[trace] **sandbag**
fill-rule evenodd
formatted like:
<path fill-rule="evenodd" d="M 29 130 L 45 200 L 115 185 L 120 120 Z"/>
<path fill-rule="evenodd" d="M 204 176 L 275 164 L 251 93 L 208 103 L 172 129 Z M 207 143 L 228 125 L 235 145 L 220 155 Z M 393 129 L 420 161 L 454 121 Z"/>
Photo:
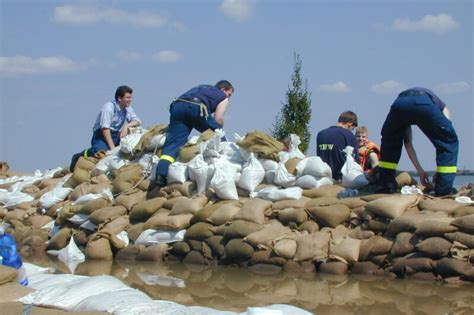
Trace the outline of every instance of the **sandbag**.
<path fill-rule="evenodd" d="M 124 193 L 119 196 L 115 199 L 115 205 L 118 206 L 122 206 L 126 208 L 129 211 L 136 205 L 146 200 L 146 192 L 144 191 L 139 190 L 137 191 L 132 193 L 132 192 L 126 194 Z"/>
<path fill-rule="evenodd" d="M 265 170 L 259 160 L 255 157 L 253 153 L 251 153 L 249 159 L 243 167 L 241 174 L 237 182 L 237 186 L 246 190 L 252 193 L 258 185 L 262 182 L 265 176 Z"/>
<path fill-rule="evenodd" d="M 301 235 L 296 238 L 297 248 L 294 259 L 296 261 L 306 261 L 304 260 L 321 261 L 327 259 L 328 257 L 330 234 L 325 232 L 317 232 L 313 234 Z"/>
<path fill-rule="evenodd" d="M 172 207 L 170 214 L 170 215 L 187 214 L 193 214 L 195 213 L 204 206 L 207 202 L 207 198 L 205 196 L 201 196 L 193 199 L 187 198 L 183 198 L 176 201 Z"/>
<path fill-rule="evenodd" d="M 302 161 L 302 158 L 294 157 L 296 158 L 291 158 L 286 161 L 285 163 L 285 167 L 289 173 L 293 175 L 297 175 L 297 168 L 296 168 L 299 162 Z"/>
<path fill-rule="evenodd" d="M 341 205 L 323 206 L 319 207 L 319 206 L 307 208 L 308 214 L 314 219 L 315 219 L 320 226 L 328 226 L 333 228 L 342 223 L 348 220 L 350 215 L 350 210 L 347 206 L 340 204 Z"/>
<path fill-rule="evenodd" d="M 411 233 L 406 232 L 402 232 L 397 235 L 390 252 L 392 256 L 398 257 L 408 255 L 406 254 L 412 253 L 415 249 L 416 244 L 420 241 L 419 237 Z"/>
<path fill-rule="evenodd" d="M 169 215 L 169 213 L 157 213 L 145 222 L 144 229 L 154 229 L 156 230 L 161 229 L 182 230 L 188 228 L 190 224 L 190 221 L 193 215 L 191 214 L 174 215 L 174 216 Z"/>
<path fill-rule="evenodd" d="M 474 234 L 474 214 L 470 214 L 459 218 L 457 218 L 451 222 L 451 225 L 458 227 L 460 231 L 467 233 Z"/>
<path fill-rule="evenodd" d="M 447 258 L 447 257 L 438 261 L 436 268 L 436 272 L 444 278 L 461 276 L 469 272 L 473 268 L 472 265 L 467 262 L 452 258 Z"/>
<path fill-rule="evenodd" d="M 354 159 L 353 154 L 354 148 L 348 145 L 343 151 L 346 155 L 346 160 L 344 164 L 341 169 L 342 177 L 342 186 L 349 188 L 353 188 L 357 189 L 363 187 L 369 183 L 362 168 Z"/>
<path fill-rule="evenodd" d="M 223 236 L 219 235 L 215 235 L 211 237 L 206 239 L 205 242 L 209 247 L 211 249 L 212 253 L 213 256 L 219 258 L 225 254 L 225 247 L 224 247 L 226 243 Z"/>
<path fill-rule="evenodd" d="M 89 182 L 91 175 L 90 177 L 91 172 L 95 167 L 99 159 L 92 157 L 80 157 L 75 165 L 74 170 L 72 176 L 68 179 L 64 185 L 66 187 L 74 188 L 84 182 Z"/>
<path fill-rule="evenodd" d="M 455 241 L 460 243 L 466 246 L 471 249 L 474 249 L 474 235 L 469 234 L 461 232 L 456 232 L 452 233 L 448 233 L 444 234 L 444 237 L 450 241 L 453 242 Z"/>
<path fill-rule="evenodd" d="M 263 132 L 259 131 L 255 131 L 251 132 L 248 132 L 244 138 L 240 141 L 236 142 L 238 146 L 250 152 L 256 153 L 261 157 L 270 159 L 278 161 L 278 153 L 283 150 L 284 144 L 278 141 L 269 135 Z"/>
<path fill-rule="evenodd" d="M 471 206 L 465 206 L 461 205 L 460 207 L 456 208 L 453 212 L 453 216 L 456 217 L 460 217 L 472 214 L 474 214 L 474 206 L 470 205 Z"/>
<path fill-rule="evenodd" d="M 228 260 L 234 263 L 238 263 L 249 260 L 253 256 L 254 250 L 252 246 L 245 242 L 241 239 L 231 239 L 225 246 L 225 250 L 226 256 Z"/>
<path fill-rule="evenodd" d="M 304 175 L 310 175 L 316 178 L 323 177 L 332 178 L 332 171 L 329 165 L 322 160 L 319 156 L 314 156 L 301 160 L 296 167 L 297 171 L 297 175 L 300 177 Z"/>
<path fill-rule="evenodd" d="M 167 199 L 162 197 L 159 197 L 147 200 L 146 200 L 139 203 L 133 207 L 130 213 L 130 221 L 143 222 L 147 220 L 157 211 L 162 207 L 164 203 Z"/>
<path fill-rule="evenodd" d="M 318 198 L 311 199 L 306 202 L 304 206 L 304 208 L 309 208 L 319 206 L 328 206 L 338 204 L 340 203 L 340 199 L 339 199 L 335 197 L 316 197 Z"/>
<path fill-rule="evenodd" d="M 12 282 L 16 282 L 16 281 L 18 274 L 17 269 L 7 266 L 0 264 L 0 285 L 1 285 Z"/>
<path fill-rule="evenodd" d="M 449 199 L 432 198 L 434 199 L 429 199 L 421 200 L 418 205 L 421 210 L 441 211 L 446 213 L 451 214 L 455 211 L 454 210 L 460 206 L 460 204 L 453 200 Z"/>
<path fill-rule="evenodd" d="M 189 177 L 187 167 L 187 163 L 177 162 L 170 164 L 169 167 L 167 178 L 167 182 L 171 184 L 172 183 L 180 183 L 182 184 L 187 181 L 188 177 Z"/>
<path fill-rule="evenodd" d="M 234 221 L 229 225 L 225 227 L 224 234 L 223 236 L 227 239 L 244 238 L 251 234 L 252 233 L 260 230 L 264 227 L 260 224 L 259 224 L 252 222 L 241 220 L 238 220 Z M 214 228 L 213 230 L 214 234 L 217 234 Z"/>
<path fill-rule="evenodd" d="M 220 225 L 224 224 L 240 212 L 241 208 L 241 204 L 230 203 L 226 203 L 228 204 L 219 204 L 218 206 L 208 218 L 207 221 L 213 224 L 214 225 Z"/>
<path fill-rule="evenodd" d="M 228 204 L 226 202 L 222 203 L 223 202 L 218 202 L 220 203 L 209 204 L 198 210 L 196 212 L 193 216 L 190 222 L 192 224 L 194 224 L 198 222 L 211 222 L 207 220 L 210 218 L 209 217 L 220 207 L 224 204 Z"/>
<path fill-rule="evenodd" d="M 186 255 L 191 251 L 190 247 L 187 242 L 183 241 L 178 241 L 173 244 L 169 250 L 170 254 L 180 257 L 182 257 Z"/>
<path fill-rule="evenodd" d="M 272 204 L 270 201 L 265 200 L 257 198 L 253 198 L 243 204 L 241 208 L 240 212 L 233 217 L 234 220 L 244 220 L 260 224 L 264 224 L 264 215 L 266 210 L 271 208 Z"/>
<path fill-rule="evenodd" d="M 121 206 L 115 206 L 111 207 L 108 207 L 100 209 L 95 211 L 89 216 L 89 220 L 95 224 L 99 224 L 103 223 L 108 219 L 114 219 L 123 215 L 127 214 L 127 210 L 125 207 Z"/>
<path fill-rule="evenodd" d="M 273 203 L 272 205 L 272 209 L 275 210 L 281 210 L 287 208 L 304 208 L 307 201 L 311 200 L 310 199 L 306 197 L 300 197 L 302 198 L 296 200 L 292 199 L 286 200 L 281 200 Z"/>
<path fill-rule="evenodd" d="M 454 219 L 447 217 L 433 217 L 423 221 L 419 223 L 417 228 L 414 234 L 427 237 L 438 236 L 443 237 L 445 233 L 451 233 L 457 231 L 457 227 L 450 224 Z"/>
<path fill-rule="evenodd" d="M 208 188 L 210 184 L 215 171 L 215 165 L 208 165 L 204 160 L 202 154 L 199 154 L 191 160 L 188 164 L 188 171 L 190 179 L 196 182 L 197 186 L 197 193 L 204 193 Z"/>
<path fill-rule="evenodd" d="M 143 166 L 139 164 L 132 163 L 121 167 L 117 172 L 116 170 L 115 178 L 112 184 L 112 191 L 116 194 L 121 193 L 130 189 L 136 186 L 139 182 L 139 181 L 143 179 Z"/>
<path fill-rule="evenodd" d="M 348 265 L 342 262 L 338 261 L 329 261 L 321 263 L 318 267 L 318 271 L 322 273 L 332 274 L 337 275 L 342 275 L 347 274 L 348 270 Z"/>
<path fill-rule="evenodd" d="M 176 197 L 172 197 L 163 203 L 163 208 L 170 210 L 172 209 L 174 205 L 177 201 L 182 200 L 189 199 L 183 196 L 178 196 Z"/>
<path fill-rule="evenodd" d="M 85 251 L 85 252 L 87 259 L 94 259 L 109 260 L 113 259 L 113 255 L 110 243 L 108 239 L 100 237 L 96 238 L 92 237 L 87 244 Z"/>
<path fill-rule="evenodd" d="M 395 177 L 398 187 L 400 189 L 404 186 L 409 186 L 416 185 L 416 181 L 412 178 L 410 174 L 406 172 L 403 172 L 399 174 Z"/>
<path fill-rule="evenodd" d="M 453 244 L 445 239 L 440 237 L 431 237 L 424 240 L 416 245 L 416 249 L 424 255 L 431 258 L 435 259 L 439 259 L 448 255 Z"/>
<path fill-rule="evenodd" d="M 320 230 L 319 226 L 316 222 L 309 220 L 303 223 L 298 227 L 298 231 L 305 231 L 309 233 L 310 234 L 317 232 Z"/>
<path fill-rule="evenodd" d="M 159 262 L 163 261 L 163 258 L 165 254 L 168 250 L 169 248 L 168 244 L 162 243 L 153 245 L 147 247 L 140 252 L 136 257 L 137 262 L 138 261 L 148 261 Z"/>
<path fill-rule="evenodd" d="M 106 198 L 99 198 L 90 201 L 82 205 L 77 211 L 77 213 L 86 214 L 90 215 L 91 214 L 95 211 L 104 208 L 112 206 L 112 202 L 110 199 Z"/>
<path fill-rule="evenodd" d="M 274 242 L 273 246 L 272 247 L 273 250 L 277 255 L 286 259 L 292 259 L 295 257 L 297 250 L 297 245 L 296 238 L 287 238 L 283 237 Z"/>
<path fill-rule="evenodd" d="M 337 194 L 341 191 L 345 189 L 344 187 L 337 185 L 327 185 L 329 186 L 324 186 L 317 188 L 307 190 L 303 190 L 303 195 L 310 198 L 327 197 L 337 197 Z"/>
<path fill-rule="evenodd" d="M 285 166 L 285 163 L 281 162 L 275 172 L 275 177 L 273 178 L 273 182 L 277 185 L 287 188 L 287 187 L 291 187 L 295 185 L 296 181 L 296 176 L 289 173 Z"/>
<path fill-rule="evenodd" d="M 279 266 L 283 266 L 286 262 L 287 261 L 285 258 L 281 257 L 272 251 L 270 250 L 260 250 L 254 252 L 250 260 L 251 265 L 262 264 L 267 264 Z"/>
<path fill-rule="evenodd" d="M 302 208 L 297 209 L 291 208 L 287 208 L 276 212 L 279 221 L 286 225 L 292 223 L 290 222 L 294 222 L 297 226 L 307 221 L 308 219 L 308 215 L 304 209 Z"/>
<path fill-rule="evenodd" d="M 67 246 L 72 235 L 74 231 L 69 228 L 65 227 L 61 229 L 60 228 L 59 232 L 54 235 L 49 241 L 46 248 L 48 250 L 59 250 Z"/>
<path fill-rule="evenodd" d="M 408 208 L 417 204 L 419 196 L 415 195 L 395 195 L 388 197 L 382 198 L 369 202 L 365 205 L 366 209 L 371 212 L 380 216 L 391 219 L 394 219 L 402 215 L 406 210 Z"/>
<path fill-rule="evenodd" d="M 290 228 L 282 226 L 282 225 L 273 224 L 269 225 L 266 225 L 258 231 L 251 233 L 243 239 L 256 248 L 260 245 L 266 246 L 267 248 L 271 246 L 272 241 L 285 235 L 292 232 Z"/>
<path fill-rule="evenodd" d="M 350 232 L 349 236 L 353 238 L 362 240 L 363 239 L 368 239 L 375 235 L 376 234 L 372 231 L 368 230 L 364 230 L 360 227 L 362 226 L 357 226 Z"/>
<path fill-rule="evenodd" d="M 350 237 L 341 237 L 343 238 L 336 239 L 332 238 L 330 242 L 329 251 L 329 258 L 338 260 L 343 262 L 347 264 L 353 264 L 358 261 L 361 241 L 357 239 L 354 239 Z"/>
<path fill-rule="evenodd" d="M 213 232 L 211 231 L 212 225 L 208 223 L 202 222 L 200 222 L 193 225 L 188 228 L 185 235 L 185 239 L 190 240 L 204 241 L 206 239 L 213 236 Z"/>
<path fill-rule="evenodd" d="M 151 151 L 155 150 L 156 147 L 161 147 L 156 143 L 152 143 L 154 138 L 159 135 L 165 136 L 164 135 L 166 134 L 168 127 L 166 124 L 158 124 L 150 128 L 147 132 L 143 134 L 138 142 L 134 147 L 132 152 L 135 156 L 145 151 L 146 150 Z"/>

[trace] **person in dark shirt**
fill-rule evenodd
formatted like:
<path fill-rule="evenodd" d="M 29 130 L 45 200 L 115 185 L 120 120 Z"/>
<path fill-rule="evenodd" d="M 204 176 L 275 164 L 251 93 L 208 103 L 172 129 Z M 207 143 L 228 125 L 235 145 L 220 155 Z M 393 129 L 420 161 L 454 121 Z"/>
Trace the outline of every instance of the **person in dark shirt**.
<path fill-rule="evenodd" d="M 341 169 L 346 160 L 346 156 L 343 150 L 346 146 L 350 146 L 354 148 L 354 152 L 357 152 L 357 141 L 352 131 L 357 125 L 357 115 L 351 111 L 345 111 L 339 116 L 337 124 L 319 132 L 317 136 L 317 155 L 332 168 L 332 178 L 339 181 L 342 177 Z M 357 153 L 354 157 L 357 163 L 359 163 L 359 158 Z"/>

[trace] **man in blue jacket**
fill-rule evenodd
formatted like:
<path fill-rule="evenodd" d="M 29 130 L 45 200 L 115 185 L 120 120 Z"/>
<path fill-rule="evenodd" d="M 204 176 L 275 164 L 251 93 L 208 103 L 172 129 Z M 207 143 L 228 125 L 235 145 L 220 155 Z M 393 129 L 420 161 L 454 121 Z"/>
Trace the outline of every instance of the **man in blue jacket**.
<path fill-rule="evenodd" d="M 348 146 L 354 147 L 354 152 L 357 152 L 358 148 L 356 138 L 352 131 L 358 124 L 357 115 L 351 111 L 345 111 L 339 116 L 337 124 L 319 132 L 317 136 L 317 155 L 331 167 L 333 179 L 338 180 L 342 179 L 342 175 L 341 170 L 346 160 L 346 154 L 342 151 Z M 358 154 L 355 154 L 354 158 L 359 164 L 359 158 Z"/>
<path fill-rule="evenodd" d="M 91 147 L 73 155 L 69 170 L 73 171 L 78 159 L 82 156 L 93 156 L 98 152 L 111 150 L 120 144 L 120 139 L 127 135 L 130 127 L 138 126 L 142 123 L 131 106 L 133 89 L 124 85 L 117 88 L 114 100 L 106 103 L 102 106 L 101 110 L 96 119 L 93 129 L 93 134 L 91 142 Z"/>
<path fill-rule="evenodd" d="M 229 99 L 235 91 L 230 81 L 222 80 L 213 85 L 200 85 L 189 90 L 173 101 L 170 107 L 170 121 L 165 143 L 157 166 L 155 184 L 161 187 L 166 186 L 169 165 L 175 161 L 180 149 L 187 141 L 189 135 L 193 129 L 203 132 L 209 129 L 215 130 L 223 127 L 224 123 L 224 115 L 227 109 L 229 103 Z"/>
<path fill-rule="evenodd" d="M 425 88 L 415 87 L 400 93 L 392 105 L 381 131 L 381 156 L 379 165 L 381 192 L 395 192 L 397 188 L 394 176 L 400 158 L 403 142 L 409 157 L 416 169 L 423 185 L 428 185 L 428 177 L 418 161 L 415 151 L 412 144 L 411 125 L 417 125 L 433 144 L 436 149 L 436 156 L 437 172 L 435 178 L 435 195 L 440 196 L 454 193 L 453 184 L 457 170 L 458 138 L 450 119 L 450 115 L 446 104 L 433 92 Z"/>

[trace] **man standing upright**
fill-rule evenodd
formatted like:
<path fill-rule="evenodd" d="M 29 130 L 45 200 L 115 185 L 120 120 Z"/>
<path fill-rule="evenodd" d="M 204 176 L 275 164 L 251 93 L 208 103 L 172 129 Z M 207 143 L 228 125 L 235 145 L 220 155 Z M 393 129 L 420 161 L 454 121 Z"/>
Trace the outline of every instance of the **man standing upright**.
<path fill-rule="evenodd" d="M 345 111 L 339 116 L 337 124 L 321 131 L 317 135 L 317 155 L 331 167 L 333 179 L 338 180 L 342 179 L 342 175 L 341 170 L 346 160 L 346 154 L 342 151 L 346 146 L 350 146 L 354 148 L 354 152 L 357 152 L 357 141 L 352 131 L 357 125 L 357 115 L 351 111 Z M 355 154 L 354 158 L 359 164 L 359 158 L 358 154 Z"/>
<path fill-rule="evenodd" d="M 91 142 L 91 147 L 73 155 L 69 170 L 73 171 L 78 159 L 82 156 L 93 156 L 98 152 L 111 150 L 120 144 L 120 139 L 127 135 L 130 127 L 138 126 L 142 123 L 131 106 L 133 89 L 125 85 L 118 87 L 115 93 L 115 99 L 104 104 L 99 114 L 98 115 L 93 128 L 93 134 Z"/>
<path fill-rule="evenodd" d="M 425 88 L 417 87 L 402 91 L 392 105 L 382 128 L 381 135 L 381 157 L 379 163 L 381 192 L 396 192 L 396 184 L 394 176 L 401 154 L 401 150 L 404 142 L 409 157 L 416 169 L 423 185 L 428 185 L 428 176 L 419 163 L 415 150 L 412 144 L 412 125 L 417 125 L 428 138 L 436 148 L 436 163 L 437 167 L 435 181 L 435 195 L 440 196 L 453 193 L 453 183 L 457 172 L 458 138 L 450 119 L 450 115 L 446 104 L 433 92 Z"/>

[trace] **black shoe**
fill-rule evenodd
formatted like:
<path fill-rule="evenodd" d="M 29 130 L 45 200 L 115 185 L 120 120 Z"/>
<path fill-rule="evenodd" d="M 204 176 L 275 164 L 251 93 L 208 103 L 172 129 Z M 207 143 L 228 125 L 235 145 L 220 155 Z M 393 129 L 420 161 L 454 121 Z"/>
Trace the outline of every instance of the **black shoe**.
<path fill-rule="evenodd" d="M 435 192 L 434 196 L 439 197 L 443 196 L 454 195 L 458 193 L 457 189 L 453 187 L 452 187 L 448 193 L 439 193 L 435 191 Z"/>
<path fill-rule="evenodd" d="M 161 175 L 157 175 L 155 181 L 154 181 L 156 186 L 163 187 L 167 186 L 167 180 L 166 176 Z"/>

